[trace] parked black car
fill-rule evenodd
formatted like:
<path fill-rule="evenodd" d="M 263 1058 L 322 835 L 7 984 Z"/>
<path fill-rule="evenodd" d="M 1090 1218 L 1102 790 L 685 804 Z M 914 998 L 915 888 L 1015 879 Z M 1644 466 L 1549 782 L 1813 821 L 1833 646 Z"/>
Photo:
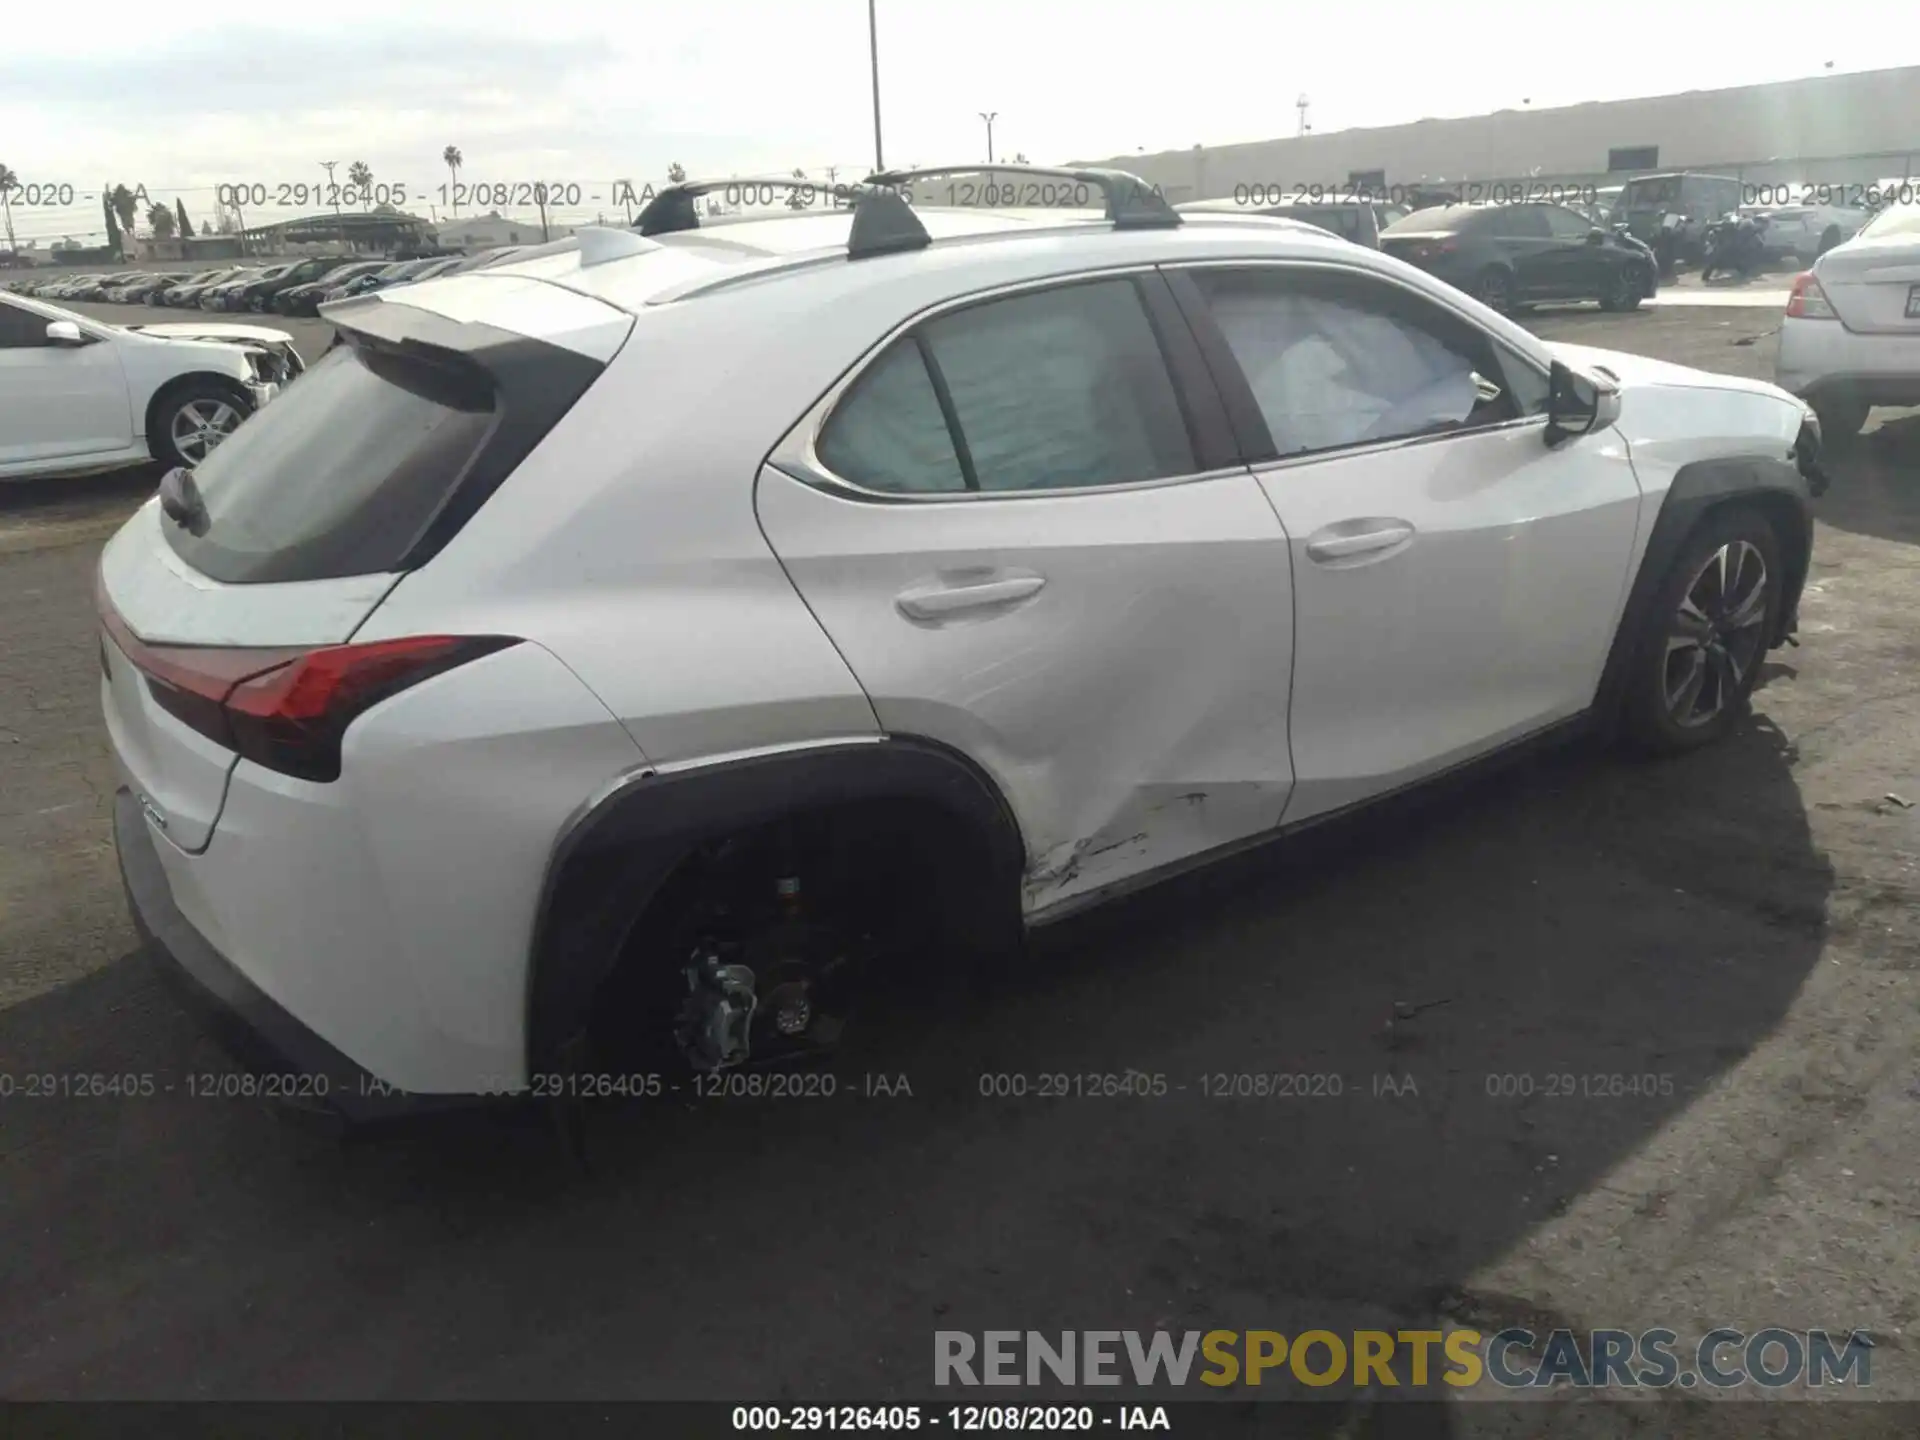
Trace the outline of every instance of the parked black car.
<path fill-rule="evenodd" d="M 1295 220 L 1325 230 L 1366 248 L 1378 249 L 1380 233 L 1391 223 L 1374 204 L 1364 201 L 1339 201 L 1287 203 L 1261 206 L 1242 206 L 1231 200 L 1212 200 L 1186 203 L 1175 207 L 1184 212 L 1235 213 Z"/>
<path fill-rule="evenodd" d="M 111 294 L 111 298 L 120 303 L 139 303 L 148 302 L 152 296 L 158 292 L 188 279 L 187 275 L 178 272 L 166 273 L 154 272 L 127 281 Z"/>
<path fill-rule="evenodd" d="M 243 287 L 233 299 L 233 308 L 264 312 L 272 308 L 272 301 L 282 291 L 323 279 L 331 274 L 349 266 L 352 262 L 343 256 L 311 258 L 273 267 Z"/>
<path fill-rule="evenodd" d="M 1568 207 L 1552 204 L 1462 205 L 1419 210 L 1388 228 L 1381 237 L 1381 250 L 1422 268 L 1500 311 L 1539 301 L 1597 300 L 1606 311 L 1632 310 L 1655 291 L 1657 280 L 1646 246 L 1597 226 Z"/>
<path fill-rule="evenodd" d="M 272 299 L 271 308 L 278 313 L 293 316 L 314 316 L 322 298 L 327 292 L 362 276 L 387 268 L 392 262 L 384 258 L 346 264 L 317 279 L 282 289 Z"/>
<path fill-rule="evenodd" d="M 155 293 L 149 301 L 164 307 L 196 307 L 202 293 L 213 286 L 225 283 L 241 273 L 239 267 L 225 267 L 201 272 Z"/>

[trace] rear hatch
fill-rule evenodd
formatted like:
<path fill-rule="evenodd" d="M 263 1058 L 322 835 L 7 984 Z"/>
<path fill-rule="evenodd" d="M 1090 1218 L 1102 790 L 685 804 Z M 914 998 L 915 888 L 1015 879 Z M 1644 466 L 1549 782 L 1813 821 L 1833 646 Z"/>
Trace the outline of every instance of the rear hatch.
<path fill-rule="evenodd" d="M 391 680 L 396 657 L 430 667 L 452 654 L 444 644 L 415 651 L 347 643 L 396 582 L 440 550 L 600 375 L 631 329 L 632 316 L 597 300 L 535 280 L 476 276 L 353 301 L 330 313 L 344 340 L 215 451 L 184 486 L 172 482 L 130 520 L 103 550 L 98 583 L 104 711 L 119 763 L 153 825 L 184 851 L 203 850 L 215 829 L 231 774 L 241 754 L 303 779 L 330 779 L 300 747 L 341 716 L 301 711 L 323 687 L 328 695 L 369 656 Z"/>
<path fill-rule="evenodd" d="M 1877 225 L 1873 231 L 1829 252 L 1815 264 L 1814 273 L 1841 321 L 1851 330 L 1862 333 L 1920 334 L 1920 214 L 1912 227 L 1880 232 Z"/>

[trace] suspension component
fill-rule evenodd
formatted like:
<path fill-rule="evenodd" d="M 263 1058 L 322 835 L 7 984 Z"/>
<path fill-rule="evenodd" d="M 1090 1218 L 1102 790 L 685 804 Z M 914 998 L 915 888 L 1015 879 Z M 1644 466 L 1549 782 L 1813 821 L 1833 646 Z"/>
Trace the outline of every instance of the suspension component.
<path fill-rule="evenodd" d="M 753 970 L 744 964 L 726 963 L 717 947 L 709 944 L 698 949 L 685 971 L 690 993 L 682 1006 L 676 1031 L 681 1052 L 697 1071 L 711 1072 L 743 1065 L 751 1056 L 751 1022 L 758 1003 Z"/>

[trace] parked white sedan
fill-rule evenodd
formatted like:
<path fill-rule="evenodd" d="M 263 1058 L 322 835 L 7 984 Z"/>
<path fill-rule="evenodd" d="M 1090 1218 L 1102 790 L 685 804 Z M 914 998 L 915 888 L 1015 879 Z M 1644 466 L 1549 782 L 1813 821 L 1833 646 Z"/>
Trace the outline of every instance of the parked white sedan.
<path fill-rule="evenodd" d="M 1869 222 L 1874 212 L 1862 206 L 1828 203 L 1742 206 L 1741 213 L 1767 219 L 1762 241 L 1768 257 L 1774 259 L 1795 258 L 1804 263 L 1809 263 L 1852 238 Z M 1811 195 L 1814 187 L 1797 187 Z"/>
<path fill-rule="evenodd" d="M 1856 238 L 1823 255 L 1808 272 L 1796 277 L 1782 324 L 1777 359 L 1777 383 L 1806 400 L 1819 416 L 1827 443 L 1840 444 L 1860 431 L 1872 406 L 1920 405 L 1920 203 L 1883 209 Z"/>
<path fill-rule="evenodd" d="M 91 473 L 154 460 L 191 468 L 302 369 L 288 333 L 260 326 L 195 323 L 133 327 L 112 325 L 21 295 L 0 293 L 0 480 Z"/>

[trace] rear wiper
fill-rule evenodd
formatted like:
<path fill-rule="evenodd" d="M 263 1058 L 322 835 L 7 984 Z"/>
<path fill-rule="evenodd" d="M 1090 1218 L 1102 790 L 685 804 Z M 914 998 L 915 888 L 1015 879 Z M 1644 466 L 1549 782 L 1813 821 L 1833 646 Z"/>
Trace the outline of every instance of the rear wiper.
<path fill-rule="evenodd" d="M 202 498 L 190 471 L 184 467 L 175 467 L 164 476 L 159 486 L 159 501 L 164 514 L 197 537 L 204 534 L 208 526 L 208 515 Z"/>

